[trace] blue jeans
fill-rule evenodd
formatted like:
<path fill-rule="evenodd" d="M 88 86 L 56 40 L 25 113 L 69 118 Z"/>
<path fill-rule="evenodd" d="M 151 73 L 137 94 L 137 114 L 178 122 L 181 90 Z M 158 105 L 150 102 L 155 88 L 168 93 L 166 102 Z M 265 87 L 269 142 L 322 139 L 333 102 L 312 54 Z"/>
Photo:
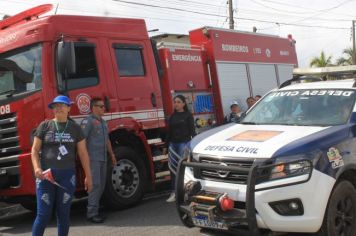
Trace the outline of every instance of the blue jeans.
<path fill-rule="evenodd" d="M 184 151 L 187 146 L 190 143 L 188 142 L 184 142 L 180 143 L 170 143 L 169 146 L 169 154 L 168 152 L 169 158 L 169 167 L 171 174 L 171 182 L 172 190 L 175 190 L 175 184 L 177 167 L 178 167 L 179 160 L 183 158 Z"/>
<path fill-rule="evenodd" d="M 43 236 L 45 229 L 51 218 L 53 208 L 55 207 L 56 212 L 58 232 L 58 236 L 67 236 L 69 231 L 70 221 L 70 211 L 73 195 L 75 191 L 76 182 L 75 169 L 52 169 L 52 173 L 55 180 L 59 184 L 64 187 L 64 189 L 51 183 L 50 181 L 44 180 L 36 179 L 36 186 L 37 208 L 37 215 L 33 225 L 32 232 L 32 236 Z"/>

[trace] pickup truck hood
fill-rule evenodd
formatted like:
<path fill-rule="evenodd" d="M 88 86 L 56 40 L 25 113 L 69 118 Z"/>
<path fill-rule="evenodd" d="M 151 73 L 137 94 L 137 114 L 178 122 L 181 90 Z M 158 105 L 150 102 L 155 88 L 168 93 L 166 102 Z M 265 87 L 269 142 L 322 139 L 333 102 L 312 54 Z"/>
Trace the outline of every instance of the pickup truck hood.
<path fill-rule="evenodd" d="M 290 143 L 307 136 L 326 129 L 329 127 L 302 126 L 293 126 L 271 125 L 245 125 L 237 124 L 228 127 L 225 129 L 217 129 L 217 132 L 211 135 L 211 132 L 208 133 L 206 138 L 199 142 L 193 149 L 193 153 L 197 153 L 205 155 L 232 157 L 269 158 L 273 156 L 274 153 L 282 147 Z"/>

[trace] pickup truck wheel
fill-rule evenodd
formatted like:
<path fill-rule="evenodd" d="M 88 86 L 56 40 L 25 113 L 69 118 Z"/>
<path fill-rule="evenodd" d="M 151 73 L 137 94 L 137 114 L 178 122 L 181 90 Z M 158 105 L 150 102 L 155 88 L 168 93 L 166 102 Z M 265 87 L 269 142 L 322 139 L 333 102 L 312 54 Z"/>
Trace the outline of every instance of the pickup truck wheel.
<path fill-rule="evenodd" d="M 104 203 L 111 209 L 122 209 L 137 204 L 143 197 L 146 172 L 143 161 L 137 153 L 133 149 L 126 147 L 115 147 L 114 151 L 117 158 L 117 165 L 113 167 L 111 165 L 108 167 L 108 171 L 106 185 L 105 190 L 103 196 Z"/>
<path fill-rule="evenodd" d="M 192 221 L 188 215 L 189 214 L 179 211 L 179 216 L 181 221 L 186 227 L 190 228 L 194 227 L 194 225 Z"/>
<path fill-rule="evenodd" d="M 325 215 L 323 224 L 318 234 L 318 235 L 333 236 L 351 236 L 356 235 L 356 191 L 352 184 L 348 181 L 342 181 L 337 184 L 331 195 Z"/>

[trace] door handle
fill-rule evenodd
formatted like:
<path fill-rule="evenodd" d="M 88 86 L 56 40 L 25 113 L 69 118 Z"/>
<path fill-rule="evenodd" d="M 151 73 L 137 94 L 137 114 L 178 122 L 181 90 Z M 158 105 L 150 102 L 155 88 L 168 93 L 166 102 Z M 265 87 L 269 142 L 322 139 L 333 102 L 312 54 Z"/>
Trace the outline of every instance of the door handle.
<path fill-rule="evenodd" d="M 153 107 L 157 107 L 157 103 L 156 96 L 152 91 L 151 96 L 151 102 Z"/>

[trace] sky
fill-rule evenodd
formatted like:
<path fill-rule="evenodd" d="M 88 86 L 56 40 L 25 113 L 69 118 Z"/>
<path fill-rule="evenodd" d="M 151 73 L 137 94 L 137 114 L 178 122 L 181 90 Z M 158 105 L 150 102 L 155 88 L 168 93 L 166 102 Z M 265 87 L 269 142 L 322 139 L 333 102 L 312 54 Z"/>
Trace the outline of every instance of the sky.
<path fill-rule="evenodd" d="M 312 58 L 320 55 L 321 51 L 325 52 L 326 56 L 332 56 L 333 63 L 342 55 L 342 51 L 346 48 L 352 47 L 352 20 L 356 20 L 356 0 L 233 0 L 235 30 L 252 31 L 253 26 L 257 28 L 257 32 L 267 34 L 277 35 L 284 38 L 290 33 L 296 41 L 296 45 L 299 67 L 308 67 Z M 38 5 L 52 3 L 55 7 L 49 14 L 89 15 L 145 19 L 148 30 L 159 30 L 149 34 L 152 35 L 164 33 L 187 34 L 191 30 L 205 26 L 228 28 L 227 0 L 46 0 L 0 0 L 0 17 L 5 14 L 13 15 L 27 9 Z"/>

